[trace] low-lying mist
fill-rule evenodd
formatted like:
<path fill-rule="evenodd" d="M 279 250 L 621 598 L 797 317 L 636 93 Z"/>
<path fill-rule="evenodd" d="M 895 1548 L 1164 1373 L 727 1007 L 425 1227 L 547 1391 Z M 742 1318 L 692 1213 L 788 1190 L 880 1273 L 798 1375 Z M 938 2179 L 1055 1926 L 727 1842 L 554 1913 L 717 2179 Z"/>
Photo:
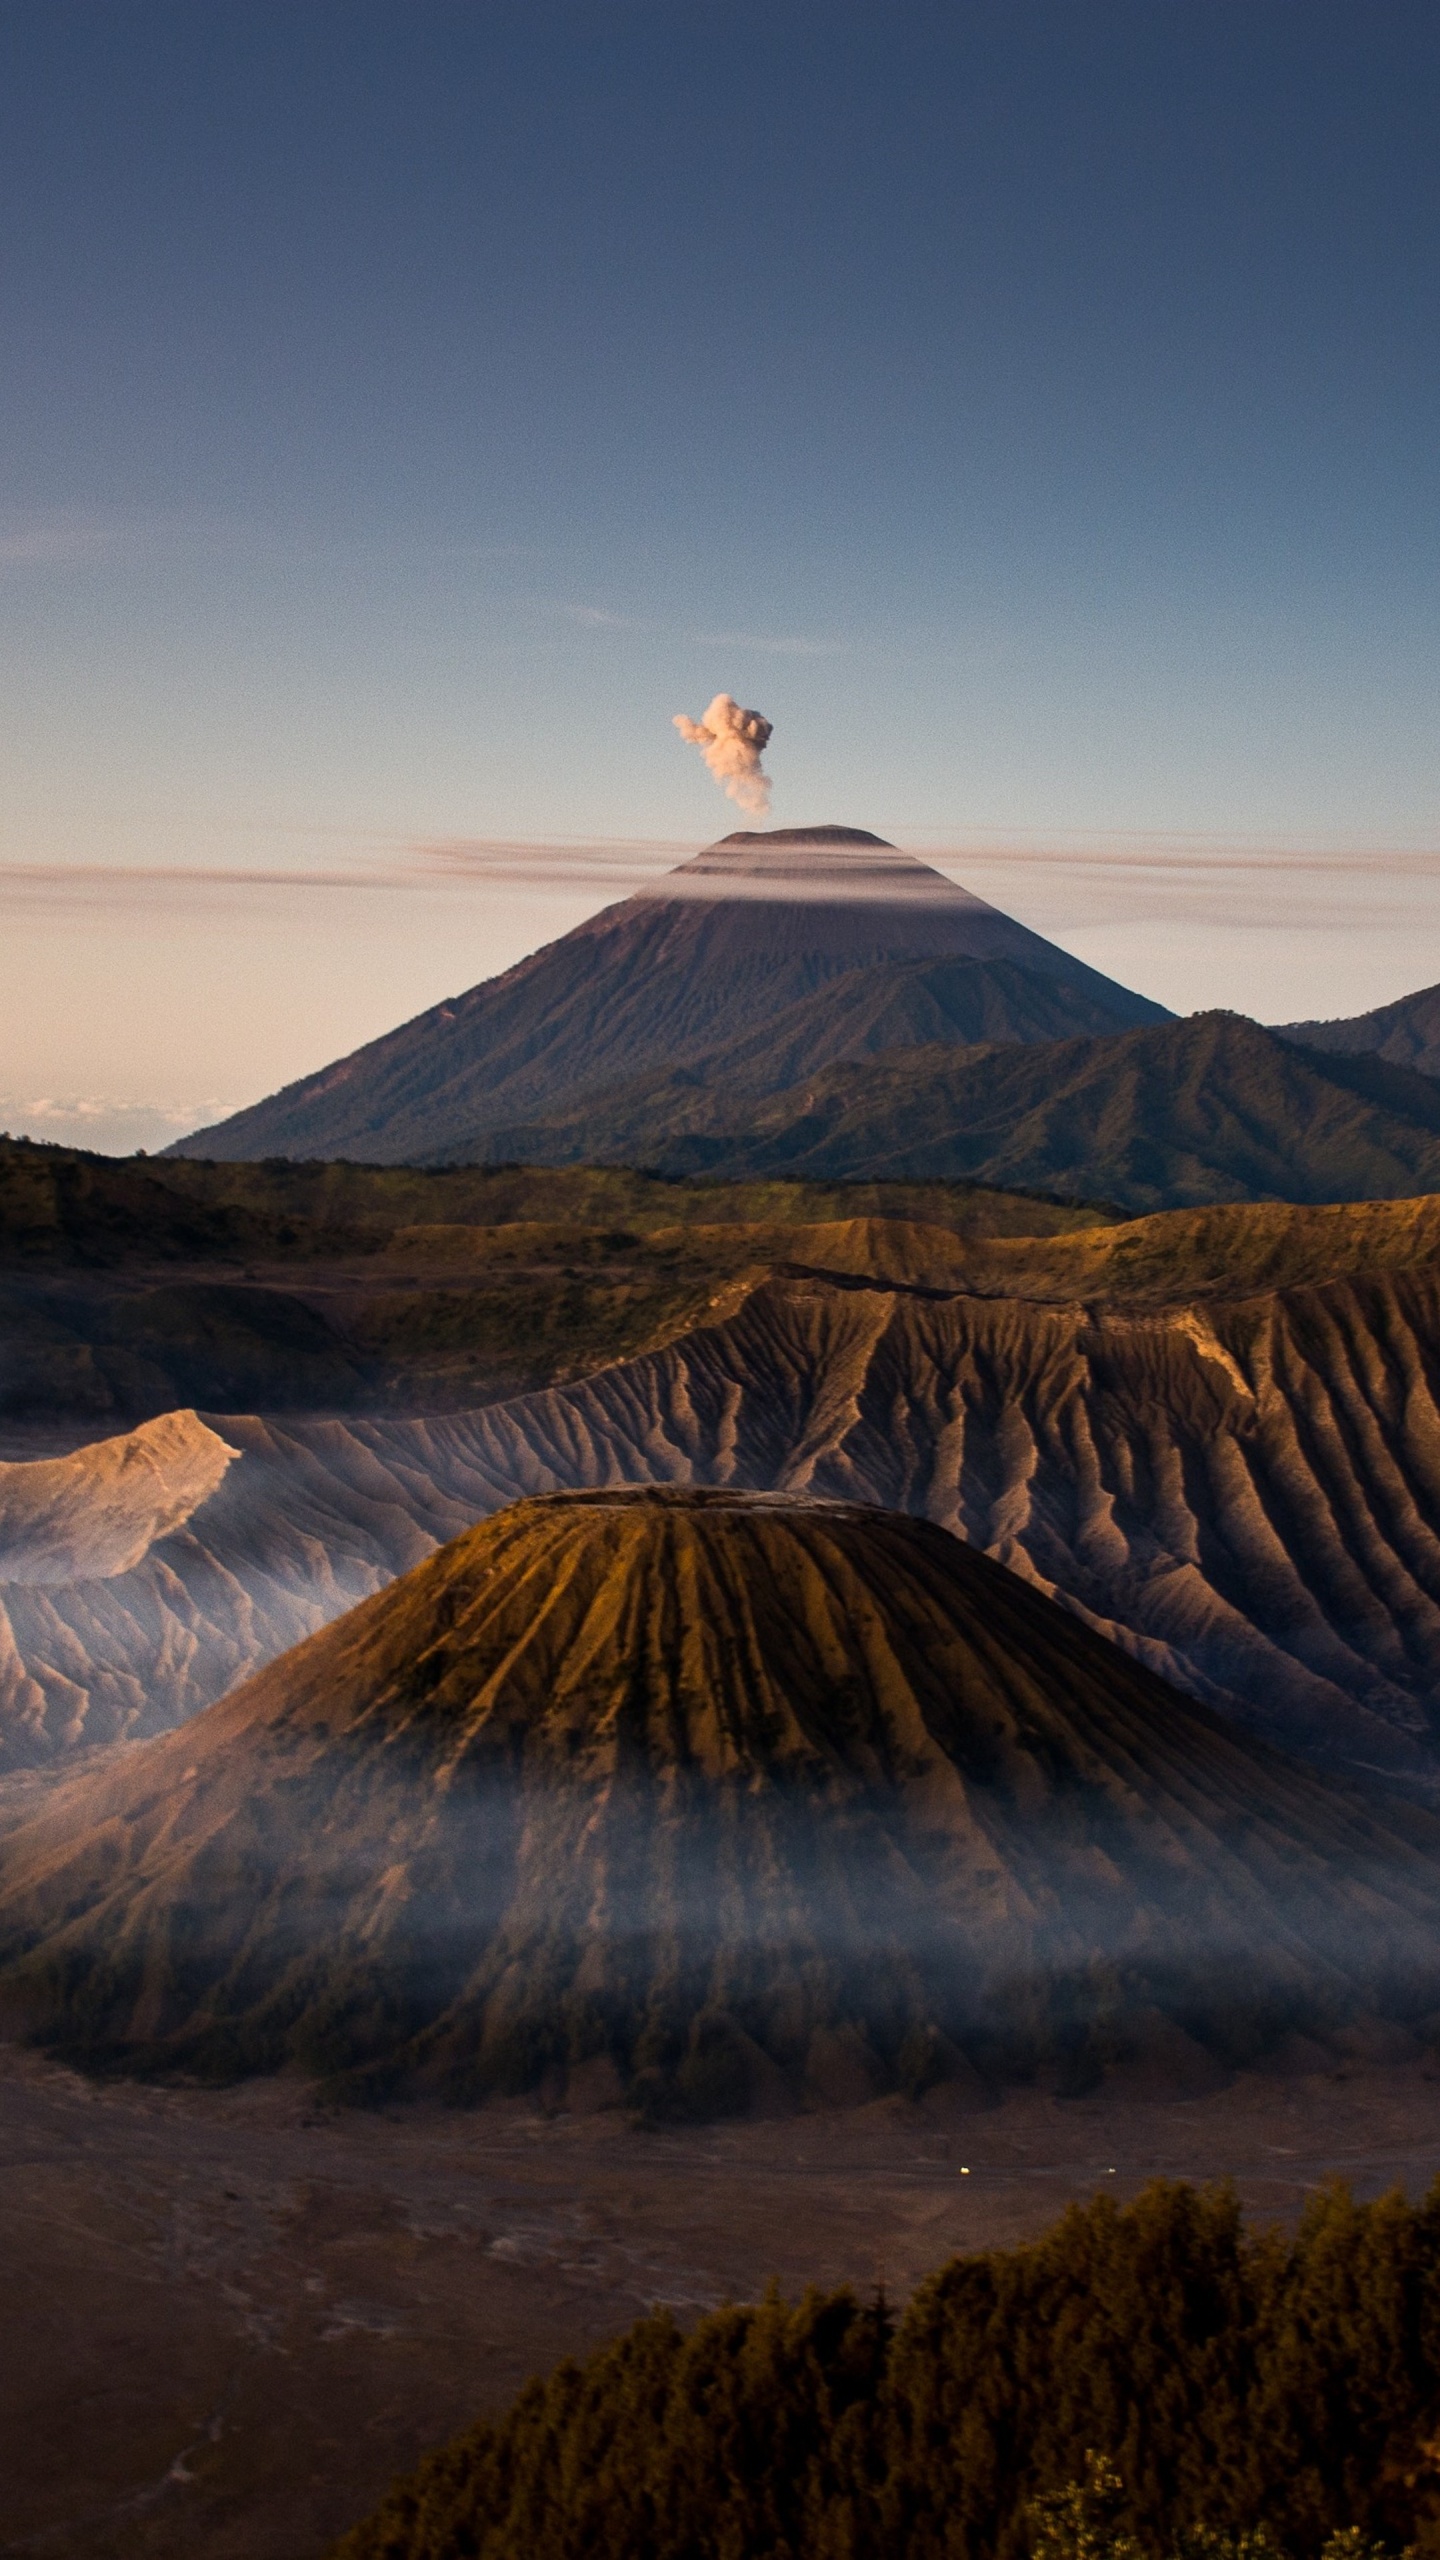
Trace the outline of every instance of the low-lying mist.
<path fill-rule="evenodd" d="M 327 1772 L 279 1782 L 263 1814 L 245 1806 L 189 1842 L 171 1804 L 123 1871 L 110 1828 L 83 1837 L 65 1867 L 62 1917 L 43 1890 L 5 1913 L 0 2003 L 13 2026 L 88 2066 L 226 2078 L 296 2066 L 359 2098 L 409 2086 L 464 2100 L 542 2089 L 560 2104 L 574 2075 L 603 2064 L 612 2096 L 647 2114 L 720 2114 L 825 2095 L 839 2075 L 857 2095 L 954 2081 L 966 2091 L 1047 2070 L 1073 2088 L 1136 2056 L 1194 2069 L 1201 2054 L 1228 2068 L 1256 2060 L 1294 2032 L 1318 2039 L 1375 2016 L 1426 2032 L 1440 2006 L 1437 1869 L 1403 1842 L 1288 1880 L 1274 1848 L 1242 1819 L 1212 1836 L 1210 1876 L 1160 1857 L 1111 1870 L 1087 1808 L 1064 1800 L 1028 1828 L 1024 1867 L 959 1861 L 953 1840 L 912 1831 L 889 1796 L 838 1803 L 806 1790 L 736 1788 L 703 1805 L 633 1787 L 556 1786 L 546 1803 L 502 1776 L 458 1780 L 402 1841 L 385 1838 L 390 1789 Z"/>

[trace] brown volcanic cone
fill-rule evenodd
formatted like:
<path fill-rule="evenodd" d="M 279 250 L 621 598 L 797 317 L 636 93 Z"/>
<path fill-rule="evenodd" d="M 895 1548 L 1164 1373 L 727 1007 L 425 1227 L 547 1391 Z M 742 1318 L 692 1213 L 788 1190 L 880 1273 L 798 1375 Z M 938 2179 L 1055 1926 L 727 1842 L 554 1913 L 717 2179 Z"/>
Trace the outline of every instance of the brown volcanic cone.
<path fill-rule="evenodd" d="M 43 2039 L 98 2061 L 226 2072 L 300 2064 L 377 2085 L 413 2072 L 464 2093 L 596 2070 L 656 2104 L 740 2105 L 762 2088 L 909 2085 L 939 2069 L 1122 2048 L 1137 2016 L 1161 2010 L 1228 2050 L 1362 2006 L 1429 2009 L 1440 1911 L 1440 1822 L 1399 1802 L 1372 1810 L 1235 1735 L 1021 1582 L 927 1522 L 858 1506 L 724 1491 L 624 1490 L 524 1501 L 480 1526 L 180 1730 L 70 1783 L 5 1844 L 0 1879 L 0 1997 Z"/>

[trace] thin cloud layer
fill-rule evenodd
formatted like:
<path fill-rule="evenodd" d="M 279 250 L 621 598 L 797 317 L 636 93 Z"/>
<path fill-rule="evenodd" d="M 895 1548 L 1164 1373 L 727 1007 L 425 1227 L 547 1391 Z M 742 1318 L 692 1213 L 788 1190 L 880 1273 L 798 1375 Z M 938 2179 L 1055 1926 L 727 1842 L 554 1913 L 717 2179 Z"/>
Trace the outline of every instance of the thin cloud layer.
<path fill-rule="evenodd" d="M 26 1097 L 0 1094 L 0 1133 L 107 1154 L 129 1154 L 138 1149 L 159 1149 L 195 1128 L 209 1124 L 238 1106 L 218 1096 L 176 1101 L 103 1094 Z"/>
<path fill-rule="evenodd" d="M 1283 927 L 1292 932 L 1397 925 L 1433 918 L 1440 881 L 1440 847 L 1309 847 L 1237 838 L 1098 838 L 1043 844 L 977 833 L 972 838 L 915 845 L 919 860 L 1038 926 L 1174 921 L 1209 927 Z M 606 900 L 641 891 L 707 897 L 773 894 L 773 885 L 722 872 L 672 878 L 675 867 L 702 850 L 692 839 L 516 838 L 391 839 L 348 859 L 299 865 L 0 863 L 0 913 L 149 911 L 227 905 L 284 909 L 303 898 L 552 892 Z M 861 900 L 894 894 L 883 865 L 845 866 L 831 860 L 815 882 L 815 895 Z M 785 894 L 803 895 L 802 866 L 796 865 Z"/>

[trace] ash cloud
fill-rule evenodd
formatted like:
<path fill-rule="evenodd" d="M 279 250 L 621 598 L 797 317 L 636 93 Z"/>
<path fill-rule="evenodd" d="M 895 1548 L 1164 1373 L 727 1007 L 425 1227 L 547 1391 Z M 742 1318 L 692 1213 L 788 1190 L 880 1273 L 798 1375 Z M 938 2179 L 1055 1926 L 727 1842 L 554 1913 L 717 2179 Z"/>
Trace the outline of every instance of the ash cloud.
<path fill-rule="evenodd" d="M 685 741 L 698 747 L 712 776 L 739 807 L 753 816 L 769 813 L 771 785 L 760 761 L 774 726 L 756 711 L 743 708 L 727 693 L 716 694 L 698 724 L 683 714 L 675 714 L 673 724 Z"/>

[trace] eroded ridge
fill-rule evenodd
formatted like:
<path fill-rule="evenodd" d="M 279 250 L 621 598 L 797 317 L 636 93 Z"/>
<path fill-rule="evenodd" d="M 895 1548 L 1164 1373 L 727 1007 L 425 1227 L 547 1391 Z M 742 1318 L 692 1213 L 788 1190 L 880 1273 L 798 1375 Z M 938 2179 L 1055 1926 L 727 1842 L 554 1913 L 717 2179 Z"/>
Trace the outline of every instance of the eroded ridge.
<path fill-rule="evenodd" d="M 732 1315 L 583 1381 L 438 1420 L 279 1423 L 225 1416 L 214 1428 L 242 1458 L 182 1525 L 158 1536 L 130 1571 L 0 1589 L 0 1712 L 11 1766 L 84 1743 L 165 1729 L 489 1512 L 524 1494 L 619 1483 L 713 1483 L 844 1495 L 922 1514 L 1034 1581 L 1183 1687 L 1315 1757 L 1419 1774 L 1440 1766 L 1440 1281 L 1428 1263 L 1244 1297 L 1124 1308 L 809 1274 L 765 1280 Z"/>

